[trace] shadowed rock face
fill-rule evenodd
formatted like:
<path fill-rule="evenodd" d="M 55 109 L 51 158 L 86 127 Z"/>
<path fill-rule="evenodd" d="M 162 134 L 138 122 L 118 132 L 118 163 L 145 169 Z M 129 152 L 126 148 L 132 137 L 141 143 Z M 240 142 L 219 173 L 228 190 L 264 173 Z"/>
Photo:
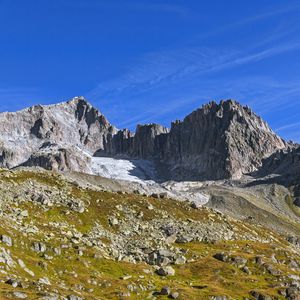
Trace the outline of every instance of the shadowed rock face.
<path fill-rule="evenodd" d="M 104 147 L 104 152 L 108 155 L 125 155 L 129 157 L 136 158 L 151 159 L 160 159 L 161 157 L 165 141 L 164 137 L 169 131 L 168 129 L 160 125 L 156 124 L 149 124 L 145 125 L 138 125 L 135 134 L 131 133 L 128 129 L 124 129 L 119 131 L 114 135 L 110 137 Z"/>
<path fill-rule="evenodd" d="M 125 154 L 131 157 L 149 159 L 157 159 L 168 165 L 174 179 L 189 179 L 193 178 L 202 179 L 238 178 L 244 174 L 252 172 L 261 166 L 262 160 L 276 151 L 285 147 L 285 142 L 274 133 L 263 120 L 252 112 L 248 107 L 244 107 L 232 100 L 217 103 L 212 102 L 193 112 L 182 121 L 177 121 L 173 123 L 170 131 L 160 125 L 154 124 L 138 126 L 134 136 L 126 129 L 113 136 L 105 148 L 107 153 L 114 154 Z"/>
<path fill-rule="evenodd" d="M 290 144 L 287 148 L 280 151 L 278 151 L 263 161 L 263 165 L 260 169 L 255 175 L 259 177 L 263 177 L 268 175 L 273 174 L 277 176 L 276 178 L 270 180 L 276 180 L 280 183 L 286 185 L 296 185 L 299 190 L 298 194 L 300 197 L 300 183 L 299 185 L 300 177 L 300 145 Z"/>
<path fill-rule="evenodd" d="M 89 170 L 89 163 L 88 156 L 123 156 L 157 161 L 163 166 L 168 179 L 188 180 L 195 179 L 213 179 L 238 178 L 245 174 L 257 170 L 261 165 L 263 160 L 277 151 L 286 147 L 285 142 L 276 135 L 261 118 L 254 114 L 248 107 L 244 107 L 232 100 L 222 101 L 219 104 L 212 102 L 193 112 L 182 121 L 173 122 L 170 130 L 157 124 L 138 125 L 135 134 L 126 129 L 118 131 L 106 119 L 100 112 L 93 107 L 83 97 L 78 97 L 66 102 L 55 105 L 43 106 L 39 105 L 14 113 L 0 113 L 0 166 L 11 168 L 20 165 L 36 165 L 50 169 L 84 171 Z M 43 147 L 46 141 L 56 146 Z"/>
<path fill-rule="evenodd" d="M 180 164 L 180 168 L 187 170 L 193 170 L 203 177 L 209 179 L 234 178 L 238 178 L 242 175 L 253 171 L 257 168 L 261 166 L 262 159 L 269 156 L 276 151 L 285 147 L 284 141 L 277 136 L 260 117 L 256 115 L 248 108 L 243 106 L 232 100 L 223 101 L 218 104 L 214 102 L 210 103 L 195 111 L 185 118 L 182 122 L 178 122 L 173 125 L 167 140 L 165 157 L 168 161 Z"/>
<path fill-rule="evenodd" d="M 90 173 L 90 163 L 91 157 L 77 149 L 71 148 L 67 145 L 63 148 L 56 144 L 45 143 L 38 151 L 33 153 L 28 160 L 20 165 L 27 167 L 35 167 L 39 166 L 47 170 L 62 171 L 70 171 L 68 170 Z"/>

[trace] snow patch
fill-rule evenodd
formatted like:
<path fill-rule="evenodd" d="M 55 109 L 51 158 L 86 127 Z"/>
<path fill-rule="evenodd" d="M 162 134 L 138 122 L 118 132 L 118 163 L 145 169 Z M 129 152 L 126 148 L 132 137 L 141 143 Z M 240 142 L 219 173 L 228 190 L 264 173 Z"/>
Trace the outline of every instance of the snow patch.
<path fill-rule="evenodd" d="M 152 162 L 145 160 L 137 160 L 133 159 L 129 160 L 112 158 L 106 157 L 91 157 L 91 167 L 93 174 L 107 178 L 124 180 L 141 183 L 150 182 L 156 179 L 156 173 L 155 168 Z"/>
<path fill-rule="evenodd" d="M 153 193 L 167 193 L 170 198 L 176 199 L 184 202 L 185 200 L 197 203 L 199 205 L 203 205 L 209 201 L 209 196 L 205 194 L 201 191 L 202 183 L 196 182 L 175 182 L 171 181 L 160 184 L 156 182 L 157 176 L 154 164 L 151 161 L 134 159 L 129 160 L 105 157 L 91 157 L 91 173 L 100 176 L 112 179 L 121 180 L 137 183 L 140 187 L 142 192 L 150 195 Z"/>

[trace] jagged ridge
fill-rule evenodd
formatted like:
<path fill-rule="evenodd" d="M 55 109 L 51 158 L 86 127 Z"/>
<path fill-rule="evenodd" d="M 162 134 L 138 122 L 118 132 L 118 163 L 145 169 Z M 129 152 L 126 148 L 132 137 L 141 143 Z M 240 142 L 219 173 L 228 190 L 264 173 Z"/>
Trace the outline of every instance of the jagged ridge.
<path fill-rule="evenodd" d="M 93 107 L 82 97 L 76 97 L 70 101 L 56 105 L 44 106 L 39 105 L 14 113 L 0 113 L 1 150 L 0 161 L 1 166 L 12 168 L 19 165 L 32 166 L 37 165 L 49 169 L 82 171 L 89 172 L 89 163 L 91 156 L 122 156 L 152 160 L 164 166 L 165 179 L 210 179 L 239 178 L 244 174 L 252 172 L 261 166 L 263 160 L 277 151 L 286 147 L 286 143 L 274 133 L 264 121 L 249 109 L 232 100 L 222 101 L 219 104 L 212 102 L 193 112 L 182 121 L 173 122 L 170 129 L 157 124 L 138 125 L 135 134 L 126 129 L 117 131 L 98 110 Z"/>
<path fill-rule="evenodd" d="M 135 136 L 125 129 L 110 138 L 104 148 L 106 152 L 112 155 L 123 154 L 133 157 L 149 159 L 156 159 L 168 165 L 173 178 L 184 179 L 189 179 L 193 176 L 198 179 L 209 179 L 238 178 L 244 174 L 252 172 L 261 166 L 262 160 L 278 150 L 286 147 L 285 142 L 274 133 L 264 121 L 249 109 L 232 100 L 228 100 L 218 103 L 212 102 L 193 112 L 182 121 L 173 122 L 170 130 L 158 124 L 138 125 Z"/>
<path fill-rule="evenodd" d="M 87 171 L 88 154 L 93 155 L 94 152 L 102 148 L 107 135 L 117 131 L 96 108 L 92 107 L 83 97 L 76 97 L 70 101 L 54 105 L 44 106 L 38 105 L 13 113 L 9 113 L 5 112 L 0 114 L 0 130 L 1 134 L 0 149 L 0 162 L 1 166 L 11 168 L 20 165 L 36 165 L 50 169 L 83 171 Z M 70 160 L 81 161 L 80 163 L 71 163 Z"/>

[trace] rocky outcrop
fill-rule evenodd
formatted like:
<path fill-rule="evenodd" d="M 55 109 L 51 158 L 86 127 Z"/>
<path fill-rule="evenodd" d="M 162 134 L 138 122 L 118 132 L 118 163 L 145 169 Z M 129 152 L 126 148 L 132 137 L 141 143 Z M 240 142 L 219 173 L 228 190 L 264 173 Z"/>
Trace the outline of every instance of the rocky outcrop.
<path fill-rule="evenodd" d="M 300 145 L 294 144 L 290 144 L 287 148 L 276 152 L 272 155 L 263 161 L 262 167 L 256 172 L 252 175 L 258 178 L 265 183 L 275 183 L 283 185 L 291 189 L 295 198 L 294 200 L 294 204 L 300 207 Z"/>
<path fill-rule="evenodd" d="M 249 173 L 261 166 L 262 160 L 276 151 L 285 147 L 285 142 L 275 134 L 263 120 L 251 111 L 248 107 L 244 107 L 232 100 L 219 102 L 219 104 L 212 102 L 195 111 L 188 116 L 181 122 L 173 123 L 166 143 L 164 159 L 175 166 L 175 170 L 178 169 L 177 173 L 191 170 L 198 174 L 200 178 L 212 179 L 233 178 L 239 178 L 244 174 Z"/>
<path fill-rule="evenodd" d="M 239 178 L 244 174 L 250 173 L 256 170 L 262 165 L 262 161 L 277 151 L 286 148 L 286 143 L 273 132 L 264 121 L 249 109 L 232 100 L 222 101 L 219 104 L 212 102 L 193 112 L 182 121 L 173 122 L 170 130 L 157 124 L 138 125 L 135 134 L 126 129 L 119 131 L 107 121 L 105 117 L 82 97 L 78 97 L 67 102 L 54 105 L 44 106 L 39 105 L 14 113 L 0 113 L 0 166 L 11 168 L 19 165 L 40 166 L 48 169 L 85 171 L 90 169 L 89 161 L 85 156 L 105 156 L 135 158 L 150 160 L 154 160 L 166 179 L 186 180 Z M 56 147 L 42 147 L 46 143 L 57 145 Z M 69 157 L 74 158 L 71 163 Z"/>
<path fill-rule="evenodd" d="M 300 145 L 291 145 L 285 149 L 276 152 L 272 155 L 263 161 L 263 165 L 257 174 L 260 176 L 265 176 L 269 174 L 275 174 L 280 175 L 286 177 L 292 176 L 292 177 L 296 176 L 300 176 Z"/>
<path fill-rule="evenodd" d="M 32 154 L 28 160 L 21 165 L 27 167 L 41 167 L 47 170 L 60 171 L 67 171 L 71 170 L 73 171 L 89 173 L 91 169 L 89 169 L 91 158 L 86 154 L 80 150 L 74 151 L 74 149 L 67 146 L 63 148 L 56 144 L 45 143 L 40 150 Z"/>
<path fill-rule="evenodd" d="M 98 150 L 104 148 L 104 144 L 108 136 L 113 134 L 117 131 L 106 119 L 100 112 L 93 107 L 82 97 L 77 97 L 67 102 L 54 105 L 43 106 L 37 105 L 27 109 L 12 113 L 5 112 L 0 114 L 0 166 L 11 168 L 22 164 L 29 165 L 36 165 L 49 169 L 49 165 L 53 165 L 53 161 L 59 161 L 58 169 L 62 170 L 69 169 L 77 170 L 82 169 L 82 165 L 76 165 L 76 159 L 73 159 L 74 165 L 70 164 L 67 159 L 68 153 L 72 153 L 71 157 L 82 156 L 82 151 L 92 155 Z M 44 143 L 57 144 L 59 149 L 54 150 L 52 147 L 43 147 Z"/>
<path fill-rule="evenodd" d="M 163 151 L 164 141 L 161 137 L 165 137 L 169 130 L 165 127 L 158 124 L 148 124 L 144 125 L 139 125 L 137 126 L 135 134 L 131 133 L 128 129 L 119 130 L 118 133 L 110 137 L 104 148 L 104 152 L 109 155 L 124 155 L 129 157 L 138 158 L 148 159 L 152 160 L 157 158 L 161 158 L 161 155 Z"/>
<path fill-rule="evenodd" d="M 239 178 L 244 174 L 252 172 L 261 166 L 262 160 L 280 149 L 286 148 L 285 142 L 274 133 L 264 121 L 249 109 L 232 100 L 228 100 L 218 103 L 212 102 L 193 112 L 182 121 L 173 122 L 170 130 L 156 124 L 138 126 L 134 136 L 127 130 L 120 131 L 110 139 L 108 144 L 104 147 L 107 153 L 113 155 L 121 154 L 136 158 L 155 159 L 167 165 L 172 178 L 179 179 L 210 179 Z"/>

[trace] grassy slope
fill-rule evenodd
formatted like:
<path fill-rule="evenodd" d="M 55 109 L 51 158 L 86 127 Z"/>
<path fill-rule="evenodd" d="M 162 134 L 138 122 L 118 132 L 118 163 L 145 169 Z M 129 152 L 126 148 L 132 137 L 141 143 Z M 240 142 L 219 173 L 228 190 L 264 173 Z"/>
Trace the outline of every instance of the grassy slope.
<path fill-rule="evenodd" d="M 45 172 L 40 173 L 25 171 L 15 173 L 12 177 L 2 177 L 1 181 L 6 182 L 9 187 L 19 185 L 30 180 L 51 187 L 59 187 L 73 197 L 91 202 L 88 210 L 81 214 L 75 212 L 67 213 L 66 207 L 54 207 L 46 211 L 30 202 L 23 202 L 20 207 L 29 211 L 29 218 L 25 221 L 40 228 L 39 234 L 25 236 L 4 220 L 0 226 L 0 233 L 5 233 L 13 237 L 14 243 L 13 247 L 2 246 L 10 249 L 12 258 L 21 258 L 25 263 L 36 275 L 32 278 L 18 266 L 8 272 L 15 274 L 21 278 L 29 278 L 28 287 L 24 289 L 15 289 L 4 283 L 0 283 L 0 294 L 3 299 L 13 291 L 18 290 L 26 292 L 29 299 L 36 299 L 40 297 L 37 288 L 32 282 L 39 278 L 47 276 L 52 284 L 48 291 L 57 290 L 61 295 L 76 294 L 70 291 L 70 286 L 83 285 L 87 289 L 93 289 L 93 292 L 84 291 L 80 293 L 86 299 L 120 299 L 120 293 L 128 291 L 127 285 L 132 284 L 138 286 L 137 292 L 132 292 L 130 299 L 146 299 L 152 292 L 143 291 L 143 287 L 152 286 L 158 291 L 164 286 L 170 286 L 173 291 L 178 291 L 181 299 L 206 299 L 213 295 L 225 295 L 230 296 L 234 299 L 242 299 L 249 296 L 249 291 L 254 289 L 273 296 L 283 299 L 278 293 L 278 277 L 270 275 L 253 262 L 255 257 L 262 254 L 271 262 L 270 258 L 273 253 L 279 259 L 287 261 L 292 255 L 300 262 L 299 256 L 286 250 L 288 245 L 282 238 L 274 234 L 278 239 L 278 243 L 268 244 L 246 241 L 234 241 L 207 243 L 173 244 L 187 251 L 187 257 L 195 261 L 183 265 L 174 267 L 176 274 L 172 277 L 160 277 L 154 273 L 152 267 L 142 263 L 133 264 L 102 258 L 94 258 L 98 251 L 93 247 L 87 247 L 81 257 L 76 246 L 63 250 L 61 256 L 56 256 L 51 260 L 46 260 L 42 255 L 31 251 L 32 241 L 38 241 L 53 233 L 58 237 L 63 238 L 60 231 L 50 226 L 49 221 L 64 222 L 83 233 L 88 233 L 96 221 L 109 230 L 118 231 L 109 226 L 108 217 L 118 204 L 133 207 L 138 211 L 143 211 L 145 220 L 153 218 L 153 211 L 148 211 L 147 206 L 151 203 L 156 209 L 165 210 L 170 215 L 183 220 L 191 219 L 204 221 L 210 218 L 211 211 L 206 209 L 193 210 L 185 203 L 175 202 L 169 199 L 157 199 L 134 195 L 95 191 L 87 189 L 82 189 L 71 183 L 63 181 L 61 176 Z M 222 251 L 229 252 L 233 255 L 239 255 L 248 259 L 252 275 L 248 275 L 236 267 L 228 263 L 218 261 L 212 257 L 216 253 Z M 253 225 L 247 224 L 245 226 L 239 222 L 232 221 L 241 231 L 252 230 L 259 230 Z M 284 274 L 300 274 L 291 270 L 284 264 L 276 264 L 276 268 Z M 46 243 L 52 247 L 58 246 L 54 237 Z M 269 232 L 261 227 L 259 234 L 267 236 Z M 127 281 L 120 278 L 126 275 L 132 275 Z M 88 280 L 97 280 L 97 285 L 91 284 Z M 6 280 L 6 275 L 0 274 L 0 279 Z M 61 285 L 62 281 L 67 286 L 65 290 Z M 159 296 L 162 300 L 167 296 Z M 54 255 L 49 249 L 49 255 Z M 150 269 L 150 274 L 144 272 Z"/>

